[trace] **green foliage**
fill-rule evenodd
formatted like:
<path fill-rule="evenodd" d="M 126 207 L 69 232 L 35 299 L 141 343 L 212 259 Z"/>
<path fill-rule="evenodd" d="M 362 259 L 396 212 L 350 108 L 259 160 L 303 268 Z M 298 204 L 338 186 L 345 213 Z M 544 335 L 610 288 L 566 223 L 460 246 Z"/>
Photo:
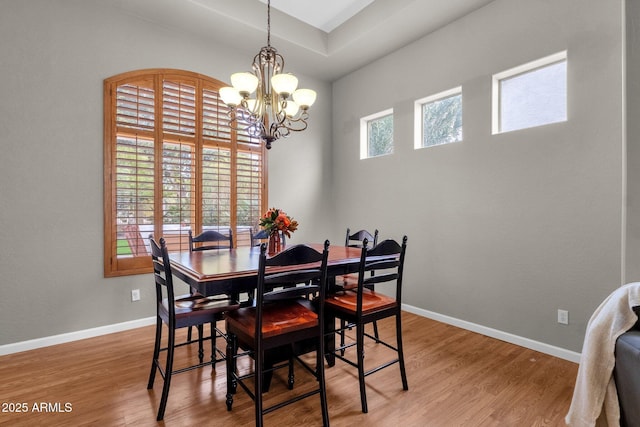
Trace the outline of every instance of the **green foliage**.
<path fill-rule="evenodd" d="M 368 156 L 373 157 L 393 153 L 393 115 L 391 114 L 386 116 L 369 121 L 367 125 L 368 131 Z"/>
<path fill-rule="evenodd" d="M 449 97 L 425 104 L 423 107 L 423 146 L 428 147 L 462 140 L 462 95 L 455 95 Z"/>

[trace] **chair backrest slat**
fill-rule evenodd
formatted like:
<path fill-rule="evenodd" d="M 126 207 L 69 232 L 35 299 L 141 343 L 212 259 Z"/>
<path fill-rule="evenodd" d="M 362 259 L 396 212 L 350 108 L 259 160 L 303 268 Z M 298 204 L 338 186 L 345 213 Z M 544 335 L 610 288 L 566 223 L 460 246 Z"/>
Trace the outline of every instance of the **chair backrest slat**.
<path fill-rule="evenodd" d="M 169 301 L 173 301 L 175 297 L 174 296 L 173 277 L 166 243 L 164 238 L 160 239 L 158 244 L 151 234 L 149 238 L 151 250 L 152 261 L 154 269 L 154 274 L 156 289 L 156 299 L 158 304 L 162 304 L 163 294 L 163 289 L 166 289 L 166 297 Z M 175 308 L 174 304 L 168 304 L 170 320 L 175 318 Z"/>
<path fill-rule="evenodd" d="M 189 245 L 190 251 L 199 251 L 215 249 L 231 249 L 233 246 L 233 233 L 231 229 L 228 229 L 228 235 L 226 235 L 214 230 L 207 230 L 194 237 L 191 230 L 189 232 Z M 200 243 L 200 245 L 196 245 L 196 243 Z M 213 244 L 206 244 L 211 243 Z"/>
<path fill-rule="evenodd" d="M 254 234 L 253 229 L 251 229 L 250 234 L 251 246 L 258 246 L 269 239 L 269 233 L 267 230 L 263 229 Z M 286 244 L 286 238 L 285 234 L 281 231 L 279 231 L 280 235 L 281 244 Z"/>
<path fill-rule="evenodd" d="M 398 274 L 397 273 L 393 273 L 391 274 L 375 275 L 365 279 L 364 281 L 364 285 L 370 285 L 380 283 L 384 283 L 399 279 L 398 278 Z"/>
<path fill-rule="evenodd" d="M 394 240 L 388 239 L 381 242 L 373 247 L 368 248 L 368 239 L 364 239 L 362 249 L 358 276 L 357 301 L 357 312 L 362 314 L 362 301 L 363 289 L 366 287 L 372 288 L 373 284 L 396 281 L 396 302 L 400 307 L 401 301 L 403 270 L 405 256 L 407 243 L 407 236 L 404 236 L 401 245 Z M 366 275 L 368 271 L 371 275 Z"/>
<path fill-rule="evenodd" d="M 351 233 L 349 228 L 347 228 L 345 242 L 345 246 L 354 247 L 362 247 L 363 242 L 366 238 L 374 247 L 377 243 L 379 230 L 375 229 L 373 236 L 369 231 L 363 229 L 358 231 L 354 233 Z"/>

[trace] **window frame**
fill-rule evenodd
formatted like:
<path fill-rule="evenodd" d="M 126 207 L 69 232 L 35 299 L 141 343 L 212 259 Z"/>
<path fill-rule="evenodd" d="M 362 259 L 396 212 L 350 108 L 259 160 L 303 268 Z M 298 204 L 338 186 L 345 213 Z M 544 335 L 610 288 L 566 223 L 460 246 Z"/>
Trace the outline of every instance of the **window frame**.
<path fill-rule="evenodd" d="M 461 114 L 463 114 L 462 107 L 462 86 L 459 86 L 419 99 L 414 102 L 414 149 L 430 148 L 457 142 L 462 142 L 464 133 L 462 135 L 460 140 L 444 143 L 432 145 L 424 145 L 424 130 L 423 110 L 425 105 L 456 96 L 461 96 Z"/>
<path fill-rule="evenodd" d="M 135 135 L 136 139 L 153 140 L 154 159 L 153 234 L 156 238 L 162 237 L 164 226 L 171 223 L 163 219 L 163 151 L 166 145 L 177 141 L 191 146 L 195 164 L 192 168 L 194 193 L 189 195 L 189 203 L 193 204 L 193 213 L 190 217 L 189 227 L 195 235 L 203 230 L 203 170 L 205 161 L 202 156 L 203 150 L 210 148 L 223 148 L 230 151 L 230 226 L 234 234 L 234 245 L 238 246 L 238 175 L 243 173 L 244 162 L 239 157 L 247 157 L 256 152 L 261 166 L 256 184 L 259 188 L 259 213 L 265 212 L 267 204 L 268 172 L 266 149 L 261 140 L 249 139 L 232 129 L 220 127 L 220 133 L 211 137 L 211 123 L 204 123 L 209 117 L 211 105 L 207 104 L 207 95 L 214 93 L 227 84 L 208 76 L 189 71 L 173 69 L 145 69 L 126 72 L 104 79 L 103 109 L 104 114 L 104 277 L 113 277 L 152 272 L 151 256 L 118 256 L 117 180 L 117 165 L 116 158 L 119 138 Z M 141 81 L 153 87 L 153 126 L 143 130 L 122 126 L 118 129 L 117 88 L 128 83 L 142 88 Z M 177 82 L 194 86 L 195 129 L 193 137 L 172 132 L 163 121 L 171 112 L 162 110 L 170 101 L 164 98 L 167 85 Z M 226 111 L 217 108 L 213 114 L 220 118 Z"/>
<path fill-rule="evenodd" d="M 393 120 L 394 111 L 393 107 L 385 110 L 360 118 L 360 160 L 380 157 L 393 154 L 394 145 L 393 144 L 394 142 L 392 138 L 392 149 L 390 153 L 381 154 L 373 156 L 369 156 L 369 133 L 368 129 L 370 121 L 371 122 L 391 115 Z"/>
<path fill-rule="evenodd" d="M 568 67 L 567 49 L 512 68 L 493 75 L 492 78 L 492 135 L 505 133 L 558 123 L 566 122 L 568 119 L 568 85 L 565 93 L 566 109 L 566 116 L 564 120 L 549 122 L 533 126 L 503 131 L 501 122 L 502 112 L 501 92 L 500 85 L 501 81 L 529 73 L 562 62 L 566 62 Z"/>

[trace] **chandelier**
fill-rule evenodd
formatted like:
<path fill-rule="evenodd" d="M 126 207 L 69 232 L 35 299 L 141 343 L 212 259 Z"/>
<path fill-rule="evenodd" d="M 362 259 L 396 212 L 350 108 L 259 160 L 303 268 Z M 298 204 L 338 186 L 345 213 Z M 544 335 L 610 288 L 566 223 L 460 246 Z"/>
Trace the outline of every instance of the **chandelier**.
<path fill-rule="evenodd" d="M 298 80 L 292 73 L 284 73 L 284 59 L 270 44 L 270 0 L 267 1 L 267 46 L 261 48 L 258 54 L 254 58 L 252 66 L 253 72 L 242 72 L 231 74 L 232 87 L 222 87 L 219 92 L 223 102 L 230 108 L 229 115 L 229 124 L 234 130 L 245 131 L 251 136 L 260 138 L 265 142 L 267 150 L 271 148 L 271 143 L 281 137 L 288 137 L 292 131 L 304 131 L 307 127 L 308 109 L 315 102 L 316 92 L 310 89 L 297 89 Z"/>

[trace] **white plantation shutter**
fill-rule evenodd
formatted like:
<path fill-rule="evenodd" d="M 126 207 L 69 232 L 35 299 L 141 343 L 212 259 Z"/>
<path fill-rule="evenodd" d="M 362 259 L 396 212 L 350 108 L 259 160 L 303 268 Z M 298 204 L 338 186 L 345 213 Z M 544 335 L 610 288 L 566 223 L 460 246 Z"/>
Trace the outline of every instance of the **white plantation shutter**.
<path fill-rule="evenodd" d="M 262 160 L 263 158 L 259 150 L 252 151 L 250 146 L 245 149 L 238 149 L 237 154 L 236 170 L 237 182 L 237 223 L 240 230 L 238 234 L 238 242 L 243 241 L 247 244 L 250 244 L 250 236 L 248 230 L 257 224 L 263 212 L 262 201 L 263 182 L 261 173 L 263 165 Z"/>
<path fill-rule="evenodd" d="M 236 245 L 249 245 L 249 228 L 256 225 L 266 206 L 266 176 L 265 149 L 260 141 L 245 134 L 237 133 L 228 126 L 228 107 L 220 100 L 218 89 L 226 84 L 205 76 L 185 71 L 157 69 L 125 73 L 105 80 L 105 215 L 105 277 L 146 272 L 150 271 L 148 234 L 166 239 L 170 251 L 188 251 L 188 231 L 196 234 L 206 229 L 233 230 Z"/>
<path fill-rule="evenodd" d="M 202 219 L 203 229 L 215 229 L 220 228 L 226 235 L 226 231 L 231 225 L 231 201 L 232 195 L 231 152 L 229 148 L 217 147 L 203 147 L 202 164 Z"/>

